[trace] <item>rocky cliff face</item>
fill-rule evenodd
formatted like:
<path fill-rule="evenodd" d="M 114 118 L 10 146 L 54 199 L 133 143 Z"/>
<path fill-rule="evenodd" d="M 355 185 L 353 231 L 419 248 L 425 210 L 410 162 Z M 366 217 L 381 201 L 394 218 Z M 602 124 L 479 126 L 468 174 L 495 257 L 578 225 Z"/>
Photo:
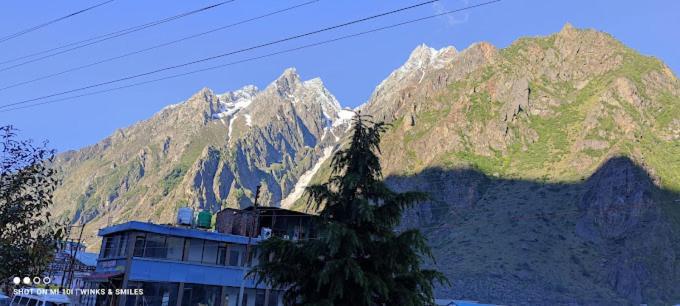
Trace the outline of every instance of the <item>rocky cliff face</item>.
<path fill-rule="evenodd" d="M 178 207 L 186 205 L 201 209 L 216 211 L 226 206 L 235 207 L 250 205 L 257 185 L 262 184 L 261 204 L 277 205 L 292 192 L 300 177 L 314 168 L 320 158 L 324 158 L 346 132 L 352 112 L 343 109 L 318 78 L 302 82 L 294 69 L 289 69 L 263 91 L 252 86 L 218 95 L 207 89 L 203 89 L 185 101 L 165 108 L 151 118 L 116 132 L 111 136 L 92 146 L 59 155 L 55 164 L 63 176 L 63 183 L 55 194 L 56 207 L 66 217 L 88 222 L 87 242 L 97 246 L 96 230 L 106 224 L 124 222 L 128 220 L 149 220 L 163 223 L 172 222 Z"/>
<path fill-rule="evenodd" d="M 394 190 L 420 190 L 430 193 L 432 200 L 408 212 L 402 227 L 418 227 L 427 235 L 434 250 L 437 268 L 448 274 L 453 286 L 437 288 L 439 296 L 521 305 L 615 305 L 645 303 L 665 304 L 680 301 L 680 205 L 680 82 L 663 62 L 638 54 L 603 32 L 576 29 L 567 24 L 559 33 L 544 37 L 522 38 L 503 50 L 486 43 L 477 43 L 461 51 L 451 47 L 435 50 L 424 45 L 416 48 L 404 64 L 385 79 L 359 111 L 392 124 L 382 141 L 382 159 L 385 179 Z M 250 86 L 229 93 L 215 94 L 206 88 L 184 102 L 162 110 L 152 118 L 119 131 L 96 145 L 60 155 L 57 164 L 65 178 L 55 200 L 64 214 L 91 221 L 89 239 L 104 224 L 136 219 L 169 222 L 180 204 L 214 210 L 223 206 L 249 206 L 256 185 L 263 185 L 263 203 L 300 209 L 304 207 L 299 199 L 306 184 L 326 179 L 331 154 L 343 141 L 352 112 L 344 110 L 318 79 L 302 81 L 294 70 L 289 70 L 262 91 Z"/>

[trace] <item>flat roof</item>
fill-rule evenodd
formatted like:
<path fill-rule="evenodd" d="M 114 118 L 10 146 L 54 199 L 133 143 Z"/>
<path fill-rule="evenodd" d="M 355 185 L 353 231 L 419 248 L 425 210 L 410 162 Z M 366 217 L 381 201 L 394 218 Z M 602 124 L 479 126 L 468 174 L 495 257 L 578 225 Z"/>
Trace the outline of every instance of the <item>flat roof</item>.
<path fill-rule="evenodd" d="M 222 242 L 244 244 L 248 244 L 248 237 L 244 236 L 222 233 L 198 229 L 157 224 L 145 222 L 134 221 L 130 221 L 125 223 L 115 225 L 100 229 L 98 232 L 98 236 L 105 236 L 117 233 L 129 231 L 137 231 L 161 234 L 182 237 L 201 239 Z M 251 243 L 256 243 L 261 239 L 253 237 Z"/>

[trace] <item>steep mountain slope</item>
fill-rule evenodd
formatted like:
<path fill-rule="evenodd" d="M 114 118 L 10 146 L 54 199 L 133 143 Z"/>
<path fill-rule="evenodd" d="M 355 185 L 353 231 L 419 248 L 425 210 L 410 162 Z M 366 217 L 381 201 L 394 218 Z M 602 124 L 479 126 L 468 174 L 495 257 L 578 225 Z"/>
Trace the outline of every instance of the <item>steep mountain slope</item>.
<path fill-rule="evenodd" d="M 407 214 L 403 227 L 419 227 L 429 238 L 437 262 L 432 263 L 448 275 L 453 286 L 438 287 L 438 296 L 462 298 L 517 305 L 586 305 L 667 304 L 680 301 L 680 124 L 680 80 L 659 60 L 638 54 L 603 32 L 579 30 L 567 25 L 558 33 L 544 37 L 522 38 L 503 50 L 482 41 L 459 52 L 452 47 L 435 50 L 423 45 L 416 48 L 403 66 L 388 76 L 358 111 L 393 124 L 383 138 L 382 155 L 385 179 L 393 189 L 428 191 L 432 199 Z M 206 88 L 184 102 L 162 110 L 152 118 L 119 131 L 94 146 L 60 155 L 56 164 L 65 178 L 54 199 L 64 215 L 90 221 L 88 242 L 96 243 L 95 231 L 104 224 L 134 219 L 170 222 L 177 206 L 184 205 L 216 210 L 223 206 L 248 206 L 257 183 L 263 184 L 263 204 L 304 209 L 304 199 L 298 199 L 307 183 L 323 181 L 329 174 L 330 155 L 342 143 L 352 112 L 343 109 L 318 79 L 302 82 L 293 70 L 289 70 L 261 92 L 251 86 L 218 96 Z"/>
<path fill-rule="evenodd" d="M 524 38 L 501 50 L 482 42 L 457 53 L 450 47 L 439 51 L 418 47 L 404 66 L 388 76 L 361 111 L 393 124 L 382 143 L 384 172 L 390 185 L 397 190 L 420 190 L 429 192 L 434 200 L 413 211 L 405 220 L 405 226 L 419 227 L 427 233 L 434 248 L 438 266 L 453 280 L 453 288 L 440 287 L 440 295 L 505 303 L 554 305 L 574 302 L 587 304 L 666 303 L 680 300 L 680 242 L 677 234 L 680 229 L 680 107 L 680 82 L 661 61 L 640 55 L 604 33 L 590 30 L 577 30 L 567 24 L 559 33 L 545 37 Z M 317 182 L 328 172 L 320 171 Z"/>
<path fill-rule="evenodd" d="M 135 220 L 148 220 L 165 223 L 173 220 L 177 208 L 184 205 L 216 211 L 226 206 L 249 206 L 256 186 L 262 183 L 261 204 L 275 205 L 292 192 L 300 176 L 310 171 L 346 131 L 350 112 L 342 109 L 334 97 L 325 88 L 319 78 L 302 82 L 294 69 L 289 69 L 262 92 L 250 85 L 236 91 L 218 95 L 207 89 L 203 89 L 184 102 L 167 107 L 149 119 L 117 131 L 111 136 L 97 144 L 74 152 L 67 152 L 58 156 L 56 165 L 63 177 L 63 183 L 55 193 L 55 207 L 65 217 L 88 222 L 86 241 L 94 248 L 98 243 L 96 230 L 106 224 Z"/>

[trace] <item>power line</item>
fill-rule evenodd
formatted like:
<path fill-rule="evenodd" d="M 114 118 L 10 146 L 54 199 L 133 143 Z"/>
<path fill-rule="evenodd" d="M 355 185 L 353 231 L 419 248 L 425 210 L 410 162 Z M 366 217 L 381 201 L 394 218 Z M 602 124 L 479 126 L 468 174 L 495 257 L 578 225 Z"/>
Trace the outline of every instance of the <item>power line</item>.
<path fill-rule="evenodd" d="M 16 38 L 39 29 L 50 25 L 63 20 L 83 13 L 98 7 L 109 3 L 115 0 L 108 0 L 92 6 L 86 8 L 52 20 L 20 31 L 0 38 L 0 43 Z"/>
<path fill-rule="evenodd" d="M 321 0 L 313 0 L 278 10 L 254 17 L 246 19 L 233 23 L 206 31 L 156 45 L 138 50 L 126 53 L 87 64 L 75 67 L 29 80 L 16 83 L 0 88 L 1 91 L 42 80 L 65 74 L 71 72 L 94 66 L 119 59 L 138 54 L 160 48 L 209 34 L 254 21 L 292 10 L 320 1 Z"/>
<path fill-rule="evenodd" d="M 328 44 L 334 42 L 360 36 L 409 24 L 425 20 L 434 18 L 488 4 L 498 2 L 501 0 L 497 0 L 437 14 L 390 25 L 340 37 L 297 47 L 254 57 L 248 58 L 219 65 L 191 71 L 167 76 L 150 80 L 135 83 L 88 93 L 57 99 L 6 109 L 2 110 L 10 105 L 0 106 L 0 112 L 6 112 L 59 102 L 119 90 L 143 85 L 194 74 L 207 71 L 218 69 L 234 65 L 257 60 L 309 48 Z"/>
<path fill-rule="evenodd" d="M 236 54 L 245 52 L 316 34 L 365 21 L 392 14 L 439 1 L 440 0 L 432 0 L 414 5 L 371 16 L 305 33 L 254 46 L 185 63 L 166 67 L 151 71 L 91 85 L 35 98 L 3 105 L 0 105 L 0 109 L 53 97 L 120 82 L 165 71 L 179 68 Z M 386 26 L 341 37 L 286 50 L 248 59 L 181 74 L 174 75 L 154 80 L 156 81 L 218 68 L 238 63 L 267 57 L 329 43 L 353 37 L 359 36 L 425 20 L 435 18 L 440 16 L 487 5 L 502 1 L 500 0 L 494 0 L 458 9 L 436 14 Z M 123 88 L 130 87 L 151 82 L 147 81 L 120 87 Z M 32 105 L 41 105 L 47 103 L 37 103 Z M 8 110 L 0 110 L 1 113 Z M 19 109 L 20 108 L 13 108 L 9 110 Z"/>
<path fill-rule="evenodd" d="M 65 53 L 105 41 L 122 36 L 143 30 L 152 27 L 205 11 L 218 7 L 222 5 L 236 1 L 237 0 L 229 0 L 225 1 L 173 16 L 141 25 L 132 27 L 117 31 L 101 35 L 65 45 L 18 58 L 6 61 L 0 64 L 12 62 L 24 58 L 46 53 L 67 47 L 75 46 L 58 52 L 48 54 L 40 57 L 25 61 L 0 69 L 0 72 L 5 71 L 31 63 L 56 56 Z"/>

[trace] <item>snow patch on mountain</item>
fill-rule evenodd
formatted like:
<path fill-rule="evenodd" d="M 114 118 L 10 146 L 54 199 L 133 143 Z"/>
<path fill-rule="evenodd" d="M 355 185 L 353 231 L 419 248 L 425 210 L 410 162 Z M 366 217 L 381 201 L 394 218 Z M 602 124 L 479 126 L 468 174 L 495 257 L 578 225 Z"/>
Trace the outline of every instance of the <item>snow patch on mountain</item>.
<path fill-rule="evenodd" d="M 311 181 L 313 177 L 320 168 L 323 163 L 331 156 L 334 150 L 333 146 L 324 148 L 323 154 L 312 168 L 301 175 L 301 176 L 295 185 L 293 191 L 281 201 L 280 207 L 288 209 L 301 197 L 305 190 L 305 189 Z"/>
<path fill-rule="evenodd" d="M 218 95 L 218 104 L 219 110 L 211 115 L 216 119 L 235 116 L 234 115 L 238 112 L 243 109 L 248 107 L 252 102 L 254 97 L 258 92 L 257 86 L 249 85 L 238 90 L 220 95 Z"/>

